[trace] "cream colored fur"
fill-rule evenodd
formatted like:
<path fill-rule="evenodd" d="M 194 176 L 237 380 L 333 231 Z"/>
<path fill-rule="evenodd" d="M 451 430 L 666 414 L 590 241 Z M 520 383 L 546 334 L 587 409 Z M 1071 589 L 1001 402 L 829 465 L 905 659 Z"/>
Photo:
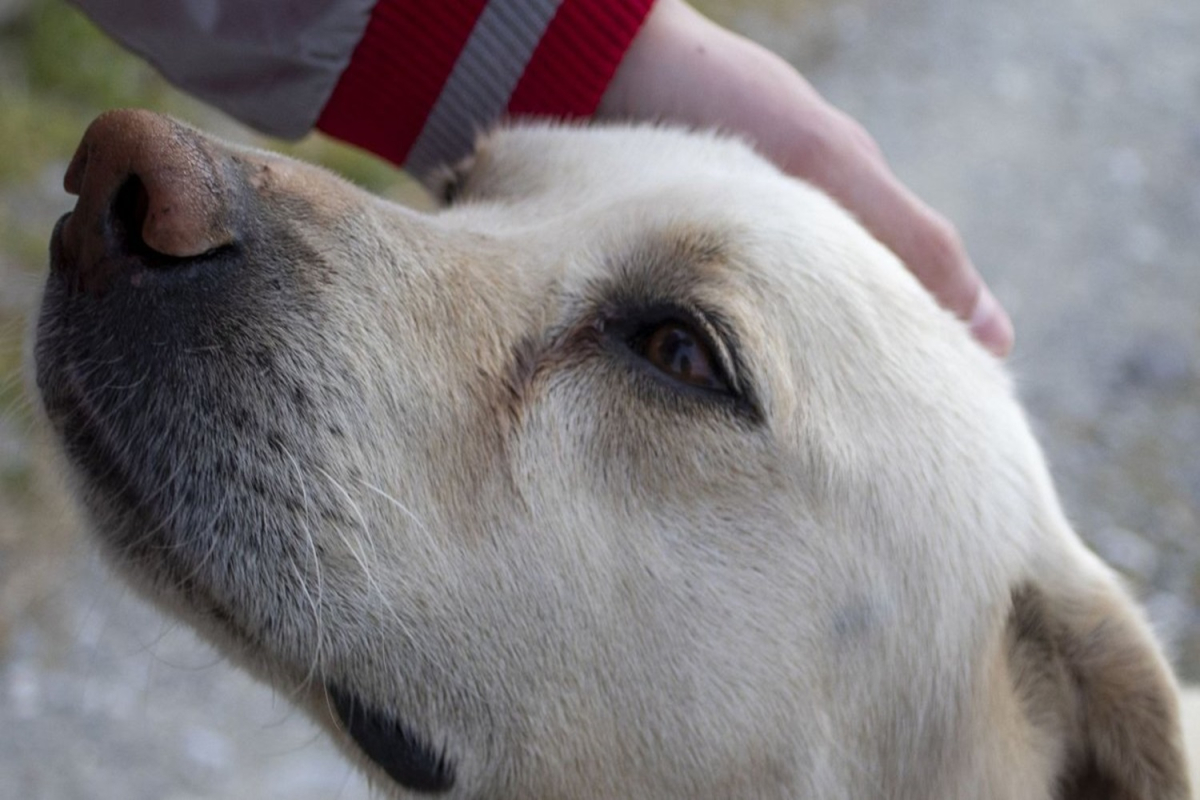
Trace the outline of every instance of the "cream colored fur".
<path fill-rule="evenodd" d="M 253 187 L 263 215 L 297 204 L 294 279 L 322 308 L 319 328 L 267 313 L 253 322 L 299 347 L 282 368 L 315 389 L 316 424 L 284 431 L 286 456 L 260 464 L 296 496 L 293 549 L 260 544 L 251 557 L 232 535 L 188 567 L 203 597 L 115 554 L 133 579 L 256 672 L 304 705 L 356 754 L 329 710 L 323 685 L 337 684 L 402 720 L 454 764 L 453 798 L 723 800 L 730 798 L 911 799 L 1183 798 L 1188 795 L 1172 677 L 1141 616 L 1106 567 L 1084 547 L 1065 517 L 1003 365 L 974 343 L 960 323 L 939 308 L 892 255 L 820 192 L 786 177 L 737 141 L 669 130 L 523 128 L 495 133 L 449 181 L 456 203 L 430 216 L 387 205 L 311 168 L 256 152 L 238 157 L 264 166 Z M 614 321 L 654 306 L 699 310 L 718 323 L 746 402 L 731 405 L 679 388 L 612 342 Z M 202 538 L 222 509 L 190 509 L 172 521 Z M 94 509 L 102 538 L 128 523 Z"/>
<path fill-rule="evenodd" d="M 1189 774 L 1192 787 L 1200 785 L 1200 690 L 1194 687 L 1188 687 L 1181 692 L 1181 714 L 1189 763 Z"/>

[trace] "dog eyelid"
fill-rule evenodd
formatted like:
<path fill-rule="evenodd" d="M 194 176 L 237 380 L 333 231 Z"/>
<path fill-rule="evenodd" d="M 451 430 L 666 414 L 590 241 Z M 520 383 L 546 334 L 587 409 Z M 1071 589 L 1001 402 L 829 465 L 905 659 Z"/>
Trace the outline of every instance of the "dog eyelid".
<path fill-rule="evenodd" d="M 726 381 L 730 390 L 734 393 L 740 394 L 742 390 L 740 378 L 736 363 L 726 343 L 726 338 L 704 313 L 693 309 L 694 318 L 702 330 L 717 360 L 720 372 Z"/>
<path fill-rule="evenodd" d="M 668 377 L 695 388 L 740 397 L 744 392 L 738 373 L 737 364 L 727 343 L 727 335 L 708 313 L 690 304 L 672 302 L 602 314 L 597 318 L 595 326 L 597 333 L 607 333 L 621 340 L 637 357 Z M 689 376 L 687 369 L 689 365 L 711 373 L 708 379 L 697 373 Z M 651 351 L 657 345 L 684 349 L 656 354 Z M 678 359 L 674 366 L 665 362 Z"/>

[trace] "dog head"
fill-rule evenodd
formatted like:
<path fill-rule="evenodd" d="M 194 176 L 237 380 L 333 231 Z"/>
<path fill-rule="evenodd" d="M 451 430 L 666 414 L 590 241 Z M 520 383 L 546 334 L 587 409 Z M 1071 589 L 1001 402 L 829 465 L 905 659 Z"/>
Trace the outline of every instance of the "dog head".
<path fill-rule="evenodd" d="M 66 178 L 80 202 L 56 229 L 36 348 L 37 383 L 99 540 L 128 579 L 264 679 L 292 695 L 394 790 L 467 798 L 1186 798 L 1173 680 L 1137 609 L 1065 522 L 1041 456 L 1001 366 L 841 209 L 732 140 L 662 129 L 525 127 L 495 133 L 443 184 L 450 206 L 429 216 L 376 200 L 312 166 L 215 142 L 184 126 L 143 112 L 111 112 L 89 129 Z"/>

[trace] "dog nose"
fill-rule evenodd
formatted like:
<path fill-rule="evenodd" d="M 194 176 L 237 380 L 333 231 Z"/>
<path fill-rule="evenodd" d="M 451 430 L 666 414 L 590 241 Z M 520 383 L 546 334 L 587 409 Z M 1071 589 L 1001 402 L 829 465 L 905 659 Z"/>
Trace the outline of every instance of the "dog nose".
<path fill-rule="evenodd" d="M 60 228 L 62 260 L 88 287 L 101 289 L 130 257 L 166 256 L 158 264 L 198 256 L 236 241 L 233 222 L 235 197 L 229 175 L 229 158 L 198 133 L 166 117 L 137 109 L 108 112 L 95 120 L 87 130 L 63 178 L 66 192 L 79 196 L 74 210 Z"/>

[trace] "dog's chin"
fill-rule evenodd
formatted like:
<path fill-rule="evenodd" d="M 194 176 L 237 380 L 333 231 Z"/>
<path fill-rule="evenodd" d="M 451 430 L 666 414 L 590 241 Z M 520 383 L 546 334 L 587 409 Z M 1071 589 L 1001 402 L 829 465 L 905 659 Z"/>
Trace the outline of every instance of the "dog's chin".
<path fill-rule="evenodd" d="M 443 753 L 422 738 L 400 720 L 363 702 L 357 695 L 330 684 L 327 689 L 329 699 L 346 732 L 369 759 L 400 785 L 412 791 L 430 794 L 442 793 L 452 788 L 455 782 L 454 768 Z"/>

